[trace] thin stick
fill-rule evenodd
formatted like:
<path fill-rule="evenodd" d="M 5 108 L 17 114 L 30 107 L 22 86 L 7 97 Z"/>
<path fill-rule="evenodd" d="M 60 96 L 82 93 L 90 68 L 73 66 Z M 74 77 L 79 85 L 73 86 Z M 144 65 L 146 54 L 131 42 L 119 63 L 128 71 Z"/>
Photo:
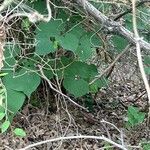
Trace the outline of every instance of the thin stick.
<path fill-rule="evenodd" d="M 120 130 L 113 124 L 109 122 L 104 120 L 103 118 L 101 121 L 101 123 L 103 123 L 108 124 L 115 128 L 120 134 L 121 132 L 121 130 Z"/>
<path fill-rule="evenodd" d="M 128 9 L 124 12 L 120 14 L 116 17 L 115 17 L 114 21 L 117 21 L 118 20 L 129 13 L 133 12 L 132 11 L 132 7 Z M 146 3 L 149 3 L 150 1 L 150 0 L 142 0 L 138 2 L 136 6 L 137 9 L 139 7 Z"/>
<path fill-rule="evenodd" d="M 132 101 L 134 102 L 138 101 L 141 97 L 147 93 L 147 91 L 145 89 L 144 92 L 143 92 L 137 97 Z"/>
<path fill-rule="evenodd" d="M 60 137 L 53 139 L 51 139 L 43 141 L 33 144 L 30 145 L 24 148 L 20 149 L 17 150 L 26 150 L 33 147 L 41 145 L 46 143 L 60 141 L 64 140 L 79 139 L 84 139 L 82 138 L 86 139 L 90 139 L 103 140 L 119 148 L 123 150 L 128 150 L 128 149 L 121 145 L 109 139 L 102 135 L 103 136 L 87 136 L 82 135 L 78 136 L 72 136 L 64 137 Z"/>
<path fill-rule="evenodd" d="M 99 79 L 111 69 L 115 64 L 123 55 L 131 46 L 132 45 L 127 45 L 127 47 L 119 54 L 118 55 L 115 59 L 109 66 L 109 67 L 104 70 L 103 73 L 97 76 L 96 77 L 96 78 L 92 80 L 89 84 L 91 85 L 92 84 L 97 80 Z"/>
<path fill-rule="evenodd" d="M 148 95 L 149 113 L 148 111 L 148 121 L 149 123 L 150 113 L 150 87 L 145 73 L 143 64 L 142 60 L 141 51 L 140 43 L 139 42 L 141 38 L 140 37 L 138 33 L 137 27 L 136 14 L 136 0 L 132 0 L 133 17 L 133 28 L 135 36 L 136 42 L 136 49 L 137 55 L 139 66 L 139 67 L 143 81 Z"/>
<path fill-rule="evenodd" d="M 5 145 L 3 146 L 8 150 L 15 150 Z"/>

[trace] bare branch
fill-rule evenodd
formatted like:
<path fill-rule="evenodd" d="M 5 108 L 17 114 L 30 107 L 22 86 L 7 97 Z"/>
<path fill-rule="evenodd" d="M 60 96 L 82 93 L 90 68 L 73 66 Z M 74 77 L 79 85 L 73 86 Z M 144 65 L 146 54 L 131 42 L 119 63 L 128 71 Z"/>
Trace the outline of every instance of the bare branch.
<path fill-rule="evenodd" d="M 134 34 L 130 31 L 121 25 L 121 24 L 110 19 L 102 13 L 90 3 L 86 0 L 84 0 L 84 6 L 82 0 L 73 0 L 86 10 L 86 12 L 87 12 L 93 17 L 101 24 L 106 28 L 111 31 L 117 32 L 118 33 L 127 39 L 132 43 L 135 45 L 137 40 L 136 39 L 134 36 Z M 142 39 L 139 39 L 139 43 L 141 48 L 148 50 L 150 50 L 150 43 L 147 42 Z"/>

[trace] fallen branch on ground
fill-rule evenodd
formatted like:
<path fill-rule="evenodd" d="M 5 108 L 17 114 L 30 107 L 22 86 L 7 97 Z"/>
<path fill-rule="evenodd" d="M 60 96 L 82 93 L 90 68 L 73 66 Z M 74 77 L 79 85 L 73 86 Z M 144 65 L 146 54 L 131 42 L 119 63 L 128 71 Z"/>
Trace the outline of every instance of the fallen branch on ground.
<path fill-rule="evenodd" d="M 99 140 L 103 140 L 115 146 L 116 147 L 117 147 L 123 150 L 129 150 L 127 148 L 122 145 L 119 144 L 109 139 L 102 135 L 103 136 L 87 136 L 82 135 L 78 136 L 72 136 L 64 137 L 60 137 L 53 139 L 51 139 L 39 142 L 38 143 L 32 144 L 24 148 L 20 149 L 17 150 L 26 150 L 34 147 L 37 146 L 51 142 L 61 141 L 64 140 L 79 139 L 92 139 Z"/>

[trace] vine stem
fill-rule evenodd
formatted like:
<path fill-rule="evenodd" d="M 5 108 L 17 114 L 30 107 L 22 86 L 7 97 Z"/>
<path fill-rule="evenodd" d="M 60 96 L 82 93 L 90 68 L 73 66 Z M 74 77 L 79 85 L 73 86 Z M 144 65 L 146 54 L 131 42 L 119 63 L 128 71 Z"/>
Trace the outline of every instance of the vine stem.
<path fill-rule="evenodd" d="M 144 66 L 142 61 L 141 50 L 140 44 L 139 42 L 141 39 L 139 35 L 137 27 L 136 14 L 136 0 L 132 0 L 133 17 L 132 20 L 133 18 L 133 26 L 134 34 L 136 42 L 136 49 L 138 61 L 139 67 L 143 81 L 148 95 L 149 113 L 148 111 L 148 121 L 149 123 L 150 113 L 150 88 L 146 75 L 144 70 Z"/>

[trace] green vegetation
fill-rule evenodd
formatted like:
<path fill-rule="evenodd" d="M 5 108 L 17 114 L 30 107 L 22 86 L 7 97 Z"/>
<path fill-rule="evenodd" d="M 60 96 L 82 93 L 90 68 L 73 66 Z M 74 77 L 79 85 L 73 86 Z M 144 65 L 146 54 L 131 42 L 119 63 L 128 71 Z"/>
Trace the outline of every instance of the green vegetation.
<path fill-rule="evenodd" d="M 0 127 L 1 133 L 7 132 L 14 118 L 32 96 L 31 96 L 38 88 L 41 84 L 43 80 L 49 81 L 54 89 L 56 89 L 54 93 L 57 91 L 70 97 L 75 101 L 75 103 L 79 101 L 80 104 L 84 104 L 88 111 L 92 113 L 94 110 L 94 102 L 95 100 L 92 96 L 97 94 L 103 87 L 108 87 L 110 81 L 109 78 L 115 64 L 103 74 L 98 64 L 104 65 L 105 67 L 109 67 L 112 62 L 115 61 L 116 56 L 120 54 L 131 42 L 134 46 L 133 38 L 124 36 L 117 27 L 108 27 L 107 23 L 100 23 L 86 12 L 75 3 L 71 4 L 66 8 L 66 4 L 62 1 L 58 0 L 52 0 L 50 4 L 52 11 L 52 18 L 48 22 L 40 20 L 35 21 L 35 24 L 30 22 L 31 21 L 27 13 L 20 19 L 17 15 L 14 19 L 16 23 L 12 24 L 13 20 L 3 23 L 8 25 L 9 29 L 5 46 L 4 57 L 5 57 L 4 66 L 1 70 L 0 75 L 1 78 L 0 83 Z M 149 14 L 149 8 L 146 4 L 142 7 L 138 6 L 137 14 L 137 30 L 145 42 L 149 43 L 150 23 L 146 20 L 150 20 Z M 143 123 L 146 118 L 146 112 L 140 112 L 138 107 L 128 106 L 127 115 L 128 120 L 127 122 L 127 126 L 132 128 Z M 41 16 L 48 13 L 46 9 L 47 7 L 45 1 L 41 0 L 29 0 L 26 4 L 18 8 L 18 10 L 23 9 L 30 11 L 33 13 L 38 12 Z M 120 14 L 117 10 L 117 5 L 110 3 L 106 3 L 102 5 L 93 0 L 91 3 L 100 11 L 111 18 L 110 21 L 113 20 L 119 23 L 119 19 L 115 20 L 115 13 Z M 130 11 L 121 17 L 122 22 L 119 24 L 133 33 L 132 11 Z M 149 76 L 150 72 L 150 55 L 144 55 L 148 52 L 147 51 L 142 55 L 145 71 Z M 13 134 L 20 137 L 26 137 L 26 132 L 22 129 L 13 127 Z M 150 149 L 150 144 L 144 144 L 142 149 L 146 150 Z M 129 9 L 128 5 L 122 5 L 123 12 L 125 12 Z M 35 98 L 31 100 L 33 105 L 38 102 L 39 101 Z M 110 143 L 104 143 L 105 146 L 111 146 Z M 111 150 L 113 148 L 104 148 L 107 150 Z M 93 61 L 93 56 L 97 59 Z"/>

